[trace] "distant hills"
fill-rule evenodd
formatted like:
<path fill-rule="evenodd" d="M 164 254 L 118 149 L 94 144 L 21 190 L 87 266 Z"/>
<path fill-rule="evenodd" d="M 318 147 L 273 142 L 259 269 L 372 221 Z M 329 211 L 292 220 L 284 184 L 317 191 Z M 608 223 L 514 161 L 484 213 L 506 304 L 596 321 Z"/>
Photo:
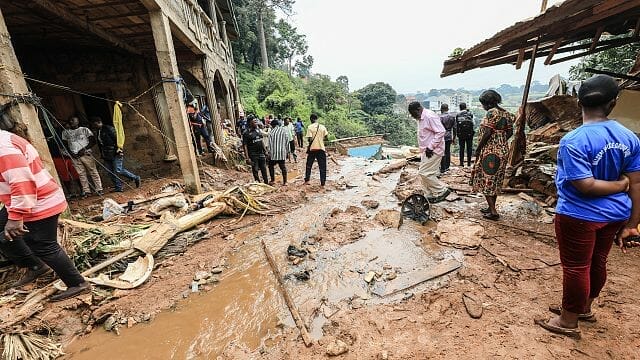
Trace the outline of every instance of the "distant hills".
<path fill-rule="evenodd" d="M 448 89 L 432 89 L 427 92 L 418 91 L 418 92 L 403 94 L 407 96 L 415 96 L 418 101 L 424 100 L 430 97 L 446 95 L 449 96 L 459 93 L 464 93 L 469 94 L 475 97 L 479 96 L 486 89 L 470 90 L 464 88 L 454 89 L 446 88 Z M 489 88 L 497 91 L 504 97 L 509 97 L 513 95 L 522 95 L 524 91 L 524 85 L 516 86 L 508 84 L 503 84 L 497 87 L 493 87 Z M 539 81 L 534 81 L 531 86 L 530 93 L 535 94 L 546 93 L 549 85 L 540 83 Z"/>

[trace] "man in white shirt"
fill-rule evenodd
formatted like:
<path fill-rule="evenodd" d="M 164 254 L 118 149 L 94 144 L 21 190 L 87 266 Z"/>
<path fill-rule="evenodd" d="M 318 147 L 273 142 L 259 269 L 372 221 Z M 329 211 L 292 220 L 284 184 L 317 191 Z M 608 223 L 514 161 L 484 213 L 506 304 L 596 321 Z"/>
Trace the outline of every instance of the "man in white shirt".
<path fill-rule="evenodd" d="M 308 184 L 310 180 L 311 172 L 314 162 L 317 160 L 319 168 L 321 186 L 325 186 L 326 181 L 327 163 L 327 159 L 324 141 L 328 134 L 326 127 L 318 123 L 318 116 L 313 113 L 310 117 L 311 124 L 307 130 L 308 145 L 305 178 L 305 184 Z"/>
<path fill-rule="evenodd" d="M 82 187 L 82 197 L 88 196 L 91 192 L 88 176 L 90 176 L 94 184 L 97 195 L 103 196 L 103 189 L 100 176 L 97 169 L 95 159 L 92 155 L 91 148 L 97 143 L 91 130 L 85 127 L 80 127 L 78 117 L 74 116 L 69 121 L 69 128 L 64 130 L 62 134 L 62 139 L 71 156 L 75 168 L 78 173 Z"/>

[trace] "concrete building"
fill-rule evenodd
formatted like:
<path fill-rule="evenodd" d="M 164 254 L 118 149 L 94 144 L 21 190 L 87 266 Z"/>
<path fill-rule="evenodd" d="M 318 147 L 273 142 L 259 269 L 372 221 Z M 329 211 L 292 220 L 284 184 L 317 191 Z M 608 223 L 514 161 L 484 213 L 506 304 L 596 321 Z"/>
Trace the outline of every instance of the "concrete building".
<path fill-rule="evenodd" d="M 196 193 L 201 190 L 196 159 L 185 109 L 186 88 L 201 102 L 215 110 L 219 104 L 221 118 L 235 121 L 239 110 L 235 68 L 230 41 L 239 36 L 231 0 L 42 0 L 24 1 L 0 0 L 0 94 L 35 94 L 56 119 L 64 122 L 72 115 L 78 115 L 85 124 L 90 117 L 98 116 L 110 124 L 115 103 L 104 99 L 118 100 L 123 103 L 124 125 L 126 136 L 125 151 L 129 167 L 138 171 L 153 170 L 160 174 L 170 170 L 177 159 L 188 189 Z M 49 170 L 55 173 L 43 129 L 43 117 L 29 101 L 13 96 L 0 95 L 0 104 L 17 103 L 6 110 L 21 126 L 24 135 L 36 146 Z M 214 121 L 215 143 L 222 144 L 221 124 Z"/>

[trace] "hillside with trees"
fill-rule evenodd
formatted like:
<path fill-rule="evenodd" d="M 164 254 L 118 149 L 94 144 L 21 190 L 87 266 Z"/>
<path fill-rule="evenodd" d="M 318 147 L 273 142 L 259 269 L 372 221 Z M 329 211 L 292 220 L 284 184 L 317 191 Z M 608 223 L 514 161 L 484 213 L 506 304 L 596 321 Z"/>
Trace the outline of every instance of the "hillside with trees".
<path fill-rule="evenodd" d="M 389 84 L 379 82 L 370 84 L 356 91 L 351 91 L 347 76 L 340 76 L 334 80 L 329 76 L 312 72 L 313 58 L 308 52 L 307 38 L 286 20 L 291 14 L 293 0 L 233 0 L 240 31 L 239 39 L 234 43 L 234 56 L 237 63 L 239 92 L 246 113 L 253 113 L 261 117 L 269 114 L 298 117 L 307 122 L 311 113 L 317 113 L 334 138 L 341 138 L 385 133 L 389 142 L 394 145 L 416 145 L 415 123 L 408 115 L 405 102 Z"/>

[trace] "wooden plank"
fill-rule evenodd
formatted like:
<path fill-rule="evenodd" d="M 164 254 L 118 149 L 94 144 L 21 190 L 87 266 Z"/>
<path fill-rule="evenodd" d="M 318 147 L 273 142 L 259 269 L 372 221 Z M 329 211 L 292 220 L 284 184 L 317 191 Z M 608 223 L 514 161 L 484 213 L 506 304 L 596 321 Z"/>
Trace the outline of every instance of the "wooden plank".
<path fill-rule="evenodd" d="M 590 50 L 568 56 L 558 59 L 553 60 L 549 63 L 551 65 L 578 58 L 593 54 L 620 46 L 626 44 L 635 42 L 639 42 L 639 38 L 626 38 L 617 40 L 625 40 L 618 43 L 612 44 L 605 46 L 600 46 L 593 50 Z"/>
<path fill-rule="evenodd" d="M 88 31 L 101 38 L 111 43 L 116 46 L 135 54 L 141 55 L 141 52 L 135 48 L 125 43 L 111 34 L 79 18 L 74 14 L 66 10 L 49 0 L 34 0 L 30 3 L 50 13 L 59 17 L 63 20 L 81 29 Z"/>
<path fill-rule="evenodd" d="M 523 48 L 522 47 L 519 51 L 519 52 L 516 64 L 516 68 L 518 71 L 521 67 L 524 60 L 525 54 L 525 49 Z"/>
<path fill-rule="evenodd" d="M 596 48 L 604 30 L 604 26 L 600 26 L 596 31 L 596 32 L 592 40 L 591 46 L 589 47 L 589 51 L 593 51 Z"/>
<path fill-rule="evenodd" d="M 544 62 L 545 65 L 549 65 L 549 64 L 558 50 L 563 41 L 563 39 L 558 39 L 560 40 L 557 40 L 553 47 L 550 51 L 547 57 Z"/>
<path fill-rule="evenodd" d="M 119 0 L 121 1 L 105 2 L 97 4 L 85 5 L 78 6 L 78 9 L 87 10 L 95 10 L 105 8 L 107 8 L 120 5 L 130 5 L 128 4 L 136 5 L 137 3 L 130 0 Z"/>
<path fill-rule="evenodd" d="M 140 11 L 121 13 L 111 14 L 99 16 L 98 17 L 88 18 L 88 21 L 93 22 L 108 20 L 113 19 L 132 17 L 148 15 L 148 13 L 145 9 L 144 11 Z"/>
<path fill-rule="evenodd" d="M 462 263 L 454 259 L 450 259 L 441 262 L 434 266 L 429 268 L 415 271 L 406 274 L 406 276 L 399 277 L 389 282 L 381 289 L 375 289 L 373 292 L 376 296 L 385 297 L 397 294 L 406 291 L 430 280 L 432 280 L 452 272 L 458 269 L 462 266 Z"/>
<path fill-rule="evenodd" d="M 293 318 L 301 334 L 303 341 L 307 347 L 312 346 L 312 339 L 296 306 L 289 294 L 285 286 L 283 278 L 271 253 L 262 239 L 261 241 L 262 247 L 269 264 L 278 282 L 278 287 Z"/>

